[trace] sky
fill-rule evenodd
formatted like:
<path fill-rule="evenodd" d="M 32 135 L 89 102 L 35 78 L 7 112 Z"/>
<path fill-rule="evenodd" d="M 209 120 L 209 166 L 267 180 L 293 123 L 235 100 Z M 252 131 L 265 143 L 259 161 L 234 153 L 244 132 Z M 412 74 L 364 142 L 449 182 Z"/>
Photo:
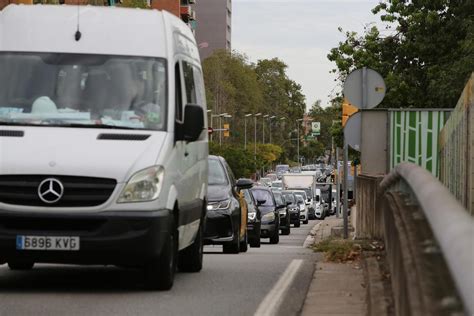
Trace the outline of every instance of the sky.
<path fill-rule="evenodd" d="M 371 9 L 377 5 L 378 0 L 232 0 L 232 48 L 247 55 L 252 63 L 261 59 L 277 57 L 285 62 L 288 66 L 288 74 L 291 79 L 302 85 L 303 91 L 306 97 L 308 110 L 317 99 L 322 99 L 322 105 L 327 106 L 330 99 L 329 95 L 341 90 L 335 81 L 336 75 L 330 74 L 330 70 L 335 68 L 335 64 L 326 59 L 330 49 L 337 46 L 339 42 L 344 40 L 344 35 L 337 30 L 339 26 L 346 30 L 362 33 L 365 25 L 372 23 L 380 24 L 380 19 L 371 13 Z"/>

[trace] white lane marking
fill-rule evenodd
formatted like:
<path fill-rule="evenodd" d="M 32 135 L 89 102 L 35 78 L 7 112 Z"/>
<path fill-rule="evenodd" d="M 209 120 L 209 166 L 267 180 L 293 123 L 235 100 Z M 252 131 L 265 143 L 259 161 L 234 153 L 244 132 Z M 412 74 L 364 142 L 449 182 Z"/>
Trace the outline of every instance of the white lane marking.
<path fill-rule="evenodd" d="M 319 227 L 323 222 L 319 222 L 319 223 L 315 225 L 312 229 L 310 233 L 305 240 L 304 244 L 303 245 L 304 248 L 307 248 L 313 244 L 314 242 L 316 231 L 317 231 Z"/>
<path fill-rule="evenodd" d="M 276 315 L 285 294 L 289 288 L 302 265 L 303 261 L 302 259 L 294 259 L 288 266 L 277 282 L 272 289 L 266 296 L 260 304 L 257 310 L 254 315 L 257 316 L 271 316 Z"/>

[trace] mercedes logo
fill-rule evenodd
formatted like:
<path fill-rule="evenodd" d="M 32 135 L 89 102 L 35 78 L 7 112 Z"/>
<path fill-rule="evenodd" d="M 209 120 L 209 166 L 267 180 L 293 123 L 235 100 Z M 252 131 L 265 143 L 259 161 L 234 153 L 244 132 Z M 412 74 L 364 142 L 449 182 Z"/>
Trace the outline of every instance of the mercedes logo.
<path fill-rule="evenodd" d="M 62 197 L 64 193 L 64 187 L 62 183 L 58 180 L 54 178 L 49 178 L 42 181 L 38 187 L 38 195 L 41 200 L 45 203 L 49 204 L 53 204 L 59 201 Z"/>

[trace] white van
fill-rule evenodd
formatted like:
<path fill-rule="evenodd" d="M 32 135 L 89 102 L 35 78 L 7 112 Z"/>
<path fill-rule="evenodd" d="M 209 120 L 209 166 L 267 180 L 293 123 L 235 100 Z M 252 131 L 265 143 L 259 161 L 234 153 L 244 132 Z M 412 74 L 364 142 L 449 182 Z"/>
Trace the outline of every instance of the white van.
<path fill-rule="evenodd" d="M 208 167 L 208 141 L 204 85 L 198 50 L 192 33 L 188 27 L 176 17 L 161 11 L 88 6 L 9 5 L 0 14 L 0 263 L 7 263 L 11 269 L 31 269 L 35 263 L 107 264 L 142 267 L 145 272 L 145 286 L 151 289 L 168 289 L 172 286 L 176 266 L 183 271 L 200 271 L 202 266 L 202 237 L 206 206 Z"/>

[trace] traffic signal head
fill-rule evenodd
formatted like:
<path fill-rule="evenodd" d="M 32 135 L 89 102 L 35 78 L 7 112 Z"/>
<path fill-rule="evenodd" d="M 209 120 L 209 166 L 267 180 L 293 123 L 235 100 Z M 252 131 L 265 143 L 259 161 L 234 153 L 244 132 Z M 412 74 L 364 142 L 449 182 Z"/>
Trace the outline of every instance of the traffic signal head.
<path fill-rule="evenodd" d="M 349 117 L 358 111 L 358 108 L 349 103 L 347 99 L 344 99 L 342 107 L 342 126 L 344 127 Z"/>

